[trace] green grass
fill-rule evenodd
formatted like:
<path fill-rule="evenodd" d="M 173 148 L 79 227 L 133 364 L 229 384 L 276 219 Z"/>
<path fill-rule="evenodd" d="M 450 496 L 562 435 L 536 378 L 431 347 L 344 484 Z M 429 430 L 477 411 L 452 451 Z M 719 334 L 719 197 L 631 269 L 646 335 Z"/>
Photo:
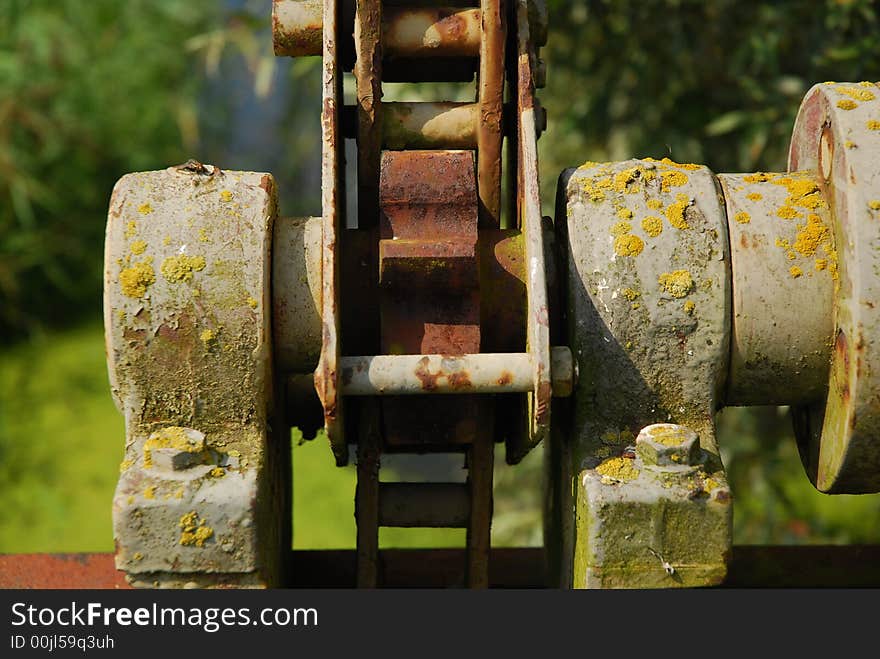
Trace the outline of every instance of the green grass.
<path fill-rule="evenodd" d="M 110 396 L 101 326 L 91 325 L 68 332 L 53 334 L 0 351 L 0 552 L 82 552 L 113 551 L 111 503 L 124 446 L 124 423 Z M 299 548 L 350 548 L 355 546 L 354 497 L 356 476 L 353 467 L 336 469 L 327 443 L 318 440 L 293 446 L 294 476 L 294 547 Z M 465 540 L 462 530 L 383 529 L 380 539 L 383 546 L 462 546 Z"/>

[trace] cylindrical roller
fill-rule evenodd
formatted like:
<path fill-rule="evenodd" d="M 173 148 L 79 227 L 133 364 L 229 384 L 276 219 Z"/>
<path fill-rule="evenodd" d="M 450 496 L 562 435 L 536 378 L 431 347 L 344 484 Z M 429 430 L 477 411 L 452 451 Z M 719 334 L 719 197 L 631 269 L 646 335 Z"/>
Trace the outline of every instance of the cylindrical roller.
<path fill-rule="evenodd" d="M 275 222 L 273 242 L 272 279 L 274 353 L 277 368 L 284 373 L 311 373 L 315 370 L 321 350 L 322 324 L 320 312 L 321 298 L 321 244 L 322 236 L 321 217 L 305 218 L 281 218 Z"/>
<path fill-rule="evenodd" d="M 379 525 L 386 527 L 419 528 L 463 528 L 467 526 L 470 516 L 470 499 L 467 485 L 455 483 L 381 483 L 379 491 Z"/>
<path fill-rule="evenodd" d="M 382 117 L 383 147 L 394 150 L 415 149 L 475 149 L 477 142 L 477 127 L 479 120 L 479 106 L 474 103 L 434 102 L 395 102 L 384 104 Z"/>
<path fill-rule="evenodd" d="M 386 55 L 417 58 L 426 57 L 478 56 L 480 47 L 481 15 L 480 9 L 432 8 L 389 8 L 383 17 L 383 40 Z"/>
<path fill-rule="evenodd" d="M 718 174 L 725 197 L 731 246 L 733 309 L 730 370 L 726 405 L 784 405 L 810 402 L 822 396 L 827 384 L 830 349 L 829 342 L 833 329 L 832 307 L 837 260 L 829 208 L 815 181 L 815 172 L 796 172 L 787 174 Z"/>

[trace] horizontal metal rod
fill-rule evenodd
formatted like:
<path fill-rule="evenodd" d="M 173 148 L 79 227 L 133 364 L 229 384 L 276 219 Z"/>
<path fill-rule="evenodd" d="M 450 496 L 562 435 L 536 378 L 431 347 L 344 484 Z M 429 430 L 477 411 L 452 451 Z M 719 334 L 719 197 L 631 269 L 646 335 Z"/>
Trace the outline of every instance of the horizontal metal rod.
<path fill-rule="evenodd" d="M 483 353 L 453 356 L 447 355 L 398 355 L 350 356 L 341 358 L 343 395 L 356 396 L 438 394 L 499 393 L 529 392 L 534 389 L 534 368 L 530 353 Z M 560 396 L 570 395 L 576 373 L 568 347 L 553 347 L 552 354 L 554 394 Z"/>
<path fill-rule="evenodd" d="M 341 357 L 343 394 L 356 396 L 432 394 L 499 393 L 528 392 L 534 387 L 534 375 L 531 358 L 528 353 L 496 353 L 453 356 L 441 355 L 387 355 L 352 357 Z"/>
<path fill-rule="evenodd" d="M 435 102 L 383 102 L 382 120 L 383 146 L 389 149 L 399 150 L 408 149 L 475 149 L 477 144 L 477 127 L 479 120 L 479 105 L 475 103 Z"/>
<path fill-rule="evenodd" d="M 379 525 L 385 527 L 414 528 L 463 528 L 467 526 L 470 515 L 470 502 L 468 488 L 465 484 L 453 483 L 381 483 L 379 491 Z"/>

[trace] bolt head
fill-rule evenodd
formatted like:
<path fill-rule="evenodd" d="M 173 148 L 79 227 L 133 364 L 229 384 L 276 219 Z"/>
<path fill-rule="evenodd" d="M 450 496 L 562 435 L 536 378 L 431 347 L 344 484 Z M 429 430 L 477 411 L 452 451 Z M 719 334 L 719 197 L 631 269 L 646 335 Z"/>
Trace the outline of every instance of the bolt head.
<path fill-rule="evenodd" d="M 663 467 L 690 466 L 698 464 L 701 457 L 699 438 L 696 432 L 685 426 L 674 424 L 663 423 L 650 425 L 642 429 L 636 440 L 636 452 L 645 465 Z"/>

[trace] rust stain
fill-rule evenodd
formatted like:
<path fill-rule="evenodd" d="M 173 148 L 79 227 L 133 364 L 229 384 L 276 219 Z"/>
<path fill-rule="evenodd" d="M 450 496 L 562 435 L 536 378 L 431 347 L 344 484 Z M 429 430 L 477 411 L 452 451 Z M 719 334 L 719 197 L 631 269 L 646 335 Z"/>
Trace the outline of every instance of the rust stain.
<path fill-rule="evenodd" d="M 437 380 L 443 375 L 442 370 L 435 374 L 430 373 L 428 368 L 429 358 L 427 357 L 422 357 L 419 361 L 414 373 L 421 383 L 421 388 L 426 391 L 432 391 L 437 389 Z"/>
<path fill-rule="evenodd" d="M 504 370 L 496 381 L 496 384 L 500 386 L 506 386 L 511 384 L 513 380 L 513 375 L 508 371 Z"/>
<path fill-rule="evenodd" d="M 471 388 L 472 384 L 467 371 L 462 371 L 458 372 L 454 372 L 449 374 L 447 378 L 450 385 L 453 389 L 457 390 Z"/>

